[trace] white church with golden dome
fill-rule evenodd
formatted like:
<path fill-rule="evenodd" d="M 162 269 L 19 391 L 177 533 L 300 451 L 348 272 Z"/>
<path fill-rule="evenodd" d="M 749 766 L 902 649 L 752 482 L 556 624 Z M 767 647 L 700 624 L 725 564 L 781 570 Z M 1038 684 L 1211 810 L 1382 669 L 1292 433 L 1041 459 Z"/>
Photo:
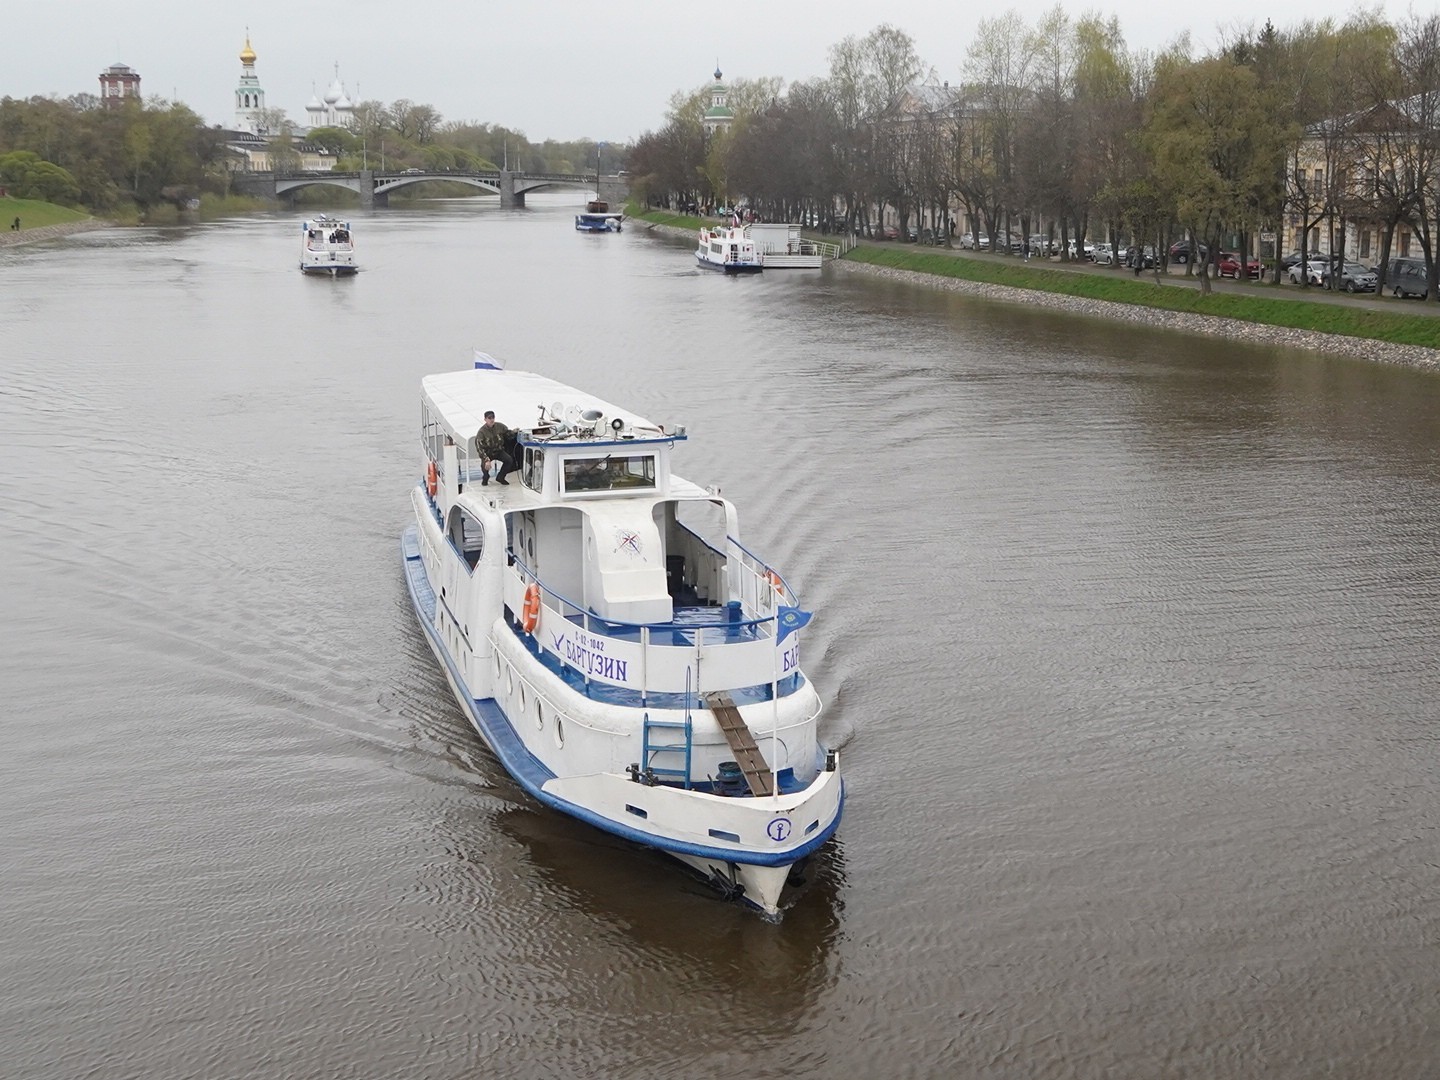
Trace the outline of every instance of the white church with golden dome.
<path fill-rule="evenodd" d="M 235 90 L 235 117 L 234 130 L 260 135 L 276 134 L 266 129 L 270 122 L 265 103 L 265 94 L 255 70 L 256 55 L 247 32 L 244 46 L 239 55 L 242 67 L 240 78 Z M 294 129 L 302 135 L 310 128 L 332 126 L 345 128 L 351 126 L 354 118 L 354 104 L 339 77 L 337 62 L 333 81 L 323 97 L 314 94 L 306 107 L 306 126 Z"/>
<path fill-rule="evenodd" d="M 266 171 L 272 167 L 269 140 L 282 134 L 282 130 L 271 130 L 278 117 L 285 122 L 284 110 L 270 110 L 266 108 L 265 94 L 255 70 L 256 56 L 247 30 L 244 46 L 239 54 L 242 70 L 235 91 L 235 119 L 227 143 L 234 155 L 231 168 Z M 337 63 L 335 79 L 323 99 L 316 95 L 306 107 L 308 126 L 285 125 L 300 161 L 299 167 L 307 172 L 334 169 L 335 157 L 328 149 L 307 144 L 303 139 L 312 127 L 329 126 L 348 127 L 352 124 L 354 106 L 339 79 Z"/>

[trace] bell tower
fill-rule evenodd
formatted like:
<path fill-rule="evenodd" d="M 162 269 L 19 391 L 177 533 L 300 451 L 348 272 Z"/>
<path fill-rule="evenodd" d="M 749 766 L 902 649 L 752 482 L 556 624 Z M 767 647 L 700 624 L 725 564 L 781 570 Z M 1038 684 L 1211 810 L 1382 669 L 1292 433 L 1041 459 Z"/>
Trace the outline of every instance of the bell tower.
<path fill-rule="evenodd" d="M 241 76 L 235 92 L 235 126 L 237 130 L 260 134 L 268 134 L 263 130 L 264 91 L 260 84 L 254 68 L 256 55 L 251 45 L 247 29 L 245 44 L 239 55 L 242 66 Z"/>

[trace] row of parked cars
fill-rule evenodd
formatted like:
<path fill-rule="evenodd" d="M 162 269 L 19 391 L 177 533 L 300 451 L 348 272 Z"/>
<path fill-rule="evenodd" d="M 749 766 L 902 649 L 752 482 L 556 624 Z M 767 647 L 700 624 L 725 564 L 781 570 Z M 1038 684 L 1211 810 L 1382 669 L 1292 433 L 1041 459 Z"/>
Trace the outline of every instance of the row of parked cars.
<path fill-rule="evenodd" d="M 1058 252 L 1047 237 L 1039 234 L 1031 236 L 1028 240 L 1017 234 L 1013 234 L 1007 239 L 999 238 L 993 243 L 987 234 L 976 235 L 967 232 L 959 235 L 958 242 L 962 249 L 971 250 L 994 251 L 1007 250 L 1013 254 L 1023 254 L 1028 250 L 1032 255 L 1047 256 Z"/>
<path fill-rule="evenodd" d="M 1336 289 L 1353 294 L 1374 292 L 1378 289 L 1379 265 L 1368 266 L 1357 261 L 1344 260 L 1340 255 L 1313 256 L 1303 261 L 1299 252 L 1292 252 L 1280 260 L 1280 267 L 1291 284 L 1300 284 L 1303 280 L 1313 286 L 1328 288 L 1333 277 Z M 1428 283 L 1423 260 L 1405 257 L 1391 259 L 1386 277 L 1388 286 L 1396 297 L 1428 298 Z M 1266 270 L 1260 260 L 1252 258 L 1241 261 L 1239 255 L 1221 252 L 1216 271 L 1223 277 L 1259 279 Z M 1183 241 L 1171 247 L 1171 262 L 1184 263 L 1192 257 L 1189 241 Z M 1198 248 L 1199 258 L 1206 258 L 1207 252 L 1203 245 Z"/>
<path fill-rule="evenodd" d="M 1336 279 L 1338 288 L 1350 293 L 1375 292 L 1378 286 L 1378 272 L 1359 263 L 1340 261 L 1323 258 L 1313 258 L 1302 262 L 1295 260 L 1284 270 L 1291 284 L 1306 282 L 1316 287 L 1328 287 L 1332 278 Z"/>
<path fill-rule="evenodd" d="M 1353 294 L 1375 292 L 1378 287 L 1378 267 L 1344 260 L 1339 255 L 1313 257 L 1302 263 L 1299 252 L 1292 252 L 1280 261 L 1281 269 L 1292 284 L 1308 281 L 1311 285 L 1328 288 L 1333 276 L 1338 290 Z M 1157 256 L 1153 246 L 1116 246 L 1106 243 L 1071 239 L 1068 250 L 1071 258 L 1084 258 L 1103 266 L 1122 265 L 1148 269 L 1155 267 Z M 1391 258 L 1386 278 L 1388 287 L 1396 297 L 1428 298 L 1428 284 L 1424 260 L 1406 257 Z M 1215 264 L 1217 275 L 1222 278 L 1258 280 L 1264 276 L 1266 267 L 1260 258 L 1221 251 Z M 1026 240 L 1016 235 L 1009 236 L 1008 247 L 1012 254 L 1030 253 L 1043 256 L 1058 254 L 1058 247 L 1045 236 L 1037 234 Z M 1171 244 L 1168 250 L 1169 263 L 1183 265 L 1195 259 L 1207 259 L 1210 253 L 1205 245 L 1193 245 L 1188 239 Z M 963 233 L 958 238 L 960 248 L 1002 251 L 1003 239 L 993 246 L 988 236 Z"/>
<path fill-rule="evenodd" d="M 1280 261 L 1281 267 L 1292 285 L 1307 281 L 1314 286 L 1329 287 L 1332 277 L 1336 280 L 1336 288 L 1352 294 L 1377 291 L 1379 266 L 1370 267 L 1358 262 L 1343 260 L 1339 255 L 1311 258 L 1302 262 L 1299 252 L 1292 252 Z M 1396 297 L 1427 297 L 1428 287 L 1423 260 L 1408 258 L 1391 259 L 1387 282 Z M 1260 279 L 1267 269 L 1257 257 L 1242 258 L 1238 253 L 1221 252 L 1215 266 L 1220 277 Z M 1183 265 L 1195 258 L 1206 259 L 1209 253 L 1203 244 L 1193 249 L 1190 241 L 1179 241 L 1169 249 L 1171 262 Z"/>
<path fill-rule="evenodd" d="M 1359 262 L 1342 260 L 1339 255 L 1311 257 L 1302 263 L 1298 252 L 1292 252 L 1281 261 L 1288 280 L 1295 284 L 1305 281 L 1314 286 L 1329 287 L 1333 277 L 1337 289 L 1350 293 L 1375 292 L 1378 287 L 1380 265 L 1367 266 Z M 1422 259 L 1401 256 L 1390 259 L 1385 277 L 1387 285 L 1394 297 L 1427 299 L 1429 288 L 1425 264 Z"/>

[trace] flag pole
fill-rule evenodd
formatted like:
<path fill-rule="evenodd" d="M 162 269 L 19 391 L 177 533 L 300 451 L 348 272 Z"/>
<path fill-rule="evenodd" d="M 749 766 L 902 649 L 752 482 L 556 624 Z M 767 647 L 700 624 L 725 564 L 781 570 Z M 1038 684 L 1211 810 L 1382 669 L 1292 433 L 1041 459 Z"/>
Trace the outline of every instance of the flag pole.
<path fill-rule="evenodd" d="M 772 750 L 771 764 L 772 778 L 772 797 L 778 804 L 778 715 L 779 649 L 781 641 L 780 635 L 781 629 L 778 596 L 773 583 L 766 582 L 770 585 L 772 594 L 771 599 L 774 616 L 775 644 L 772 650 Z"/>

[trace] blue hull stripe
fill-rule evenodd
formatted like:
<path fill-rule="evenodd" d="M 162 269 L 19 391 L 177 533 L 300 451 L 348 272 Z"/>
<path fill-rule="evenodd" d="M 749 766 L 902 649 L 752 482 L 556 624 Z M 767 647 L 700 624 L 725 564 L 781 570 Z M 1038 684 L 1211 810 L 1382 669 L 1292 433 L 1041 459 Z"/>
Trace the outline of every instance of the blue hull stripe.
<path fill-rule="evenodd" d="M 537 801 L 615 835 L 647 847 L 723 863 L 731 862 L 760 866 L 784 866 L 811 855 L 833 835 L 843 814 L 844 795 L 843 782 L 836 813 L 831 822 L 803 845 L 778 851 L 738 850 L 672 840 L 637 830 L 543 790 L 542 785 L 556 776 L 529 752 L 495 699 L 473 699 L 454 661 L 433 627 L 435 597 L 425 574 L 418 543 L 418 528 L 412 524 L 403 531 L 401 544 L 407 583 L 418 621 L 462 693 L 461 704 L 474 727 L 514 779 Z M 649 789 L 636 785 L 640 793 Z"/>

